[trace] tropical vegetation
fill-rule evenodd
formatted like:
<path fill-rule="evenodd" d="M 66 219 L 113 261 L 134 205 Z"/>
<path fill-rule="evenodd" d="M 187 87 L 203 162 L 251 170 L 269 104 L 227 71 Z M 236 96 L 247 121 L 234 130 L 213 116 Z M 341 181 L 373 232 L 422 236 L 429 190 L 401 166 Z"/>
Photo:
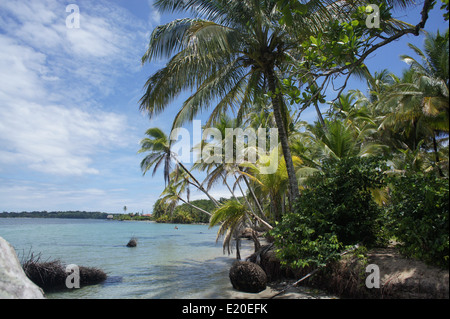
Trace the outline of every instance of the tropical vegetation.
<path fill-rule="evenodd" d="M 213 211 L 215 207 L 214 203 L 207 199 L 193 200 L 189 202 L 190 205 L 184 203 L 180 205 L 178 205 L 171 211 L 167 205 L 167 203 L 163 198 L 159 198 L 155 203 L 153 207 L 153 212 L 152 216 L 155 221 L 161 223 L 178 223 L 182 224 L 199 223 L 209 223 L 210 216 L 204 213 L 202 210 L 207 211 L 205 212 Z M 221 202 L 226 199 L 220 199 Z"/>
<path fill-rule="evenodd" d="M 426 24 L 429 11 L 437 1 L 424 0 L 420 22 L 413 25 L 394 19 L 391 8 L 406 8 L 413 2 L 405 0 L 371 0 L 380 10 L 380 26 L 367 28 L 367 14 L 374 10 L 366 1 L 235 0 L 157 0 L 154 5 L 162 12 L 185 12 L 194 17 L 175 20 L 155 28 L 141 62 L 148 63 L 156 59 L 168 59 L 167 65 L 148 78 L 140 107 L 151 117 L 158 116 L 182 92 L 190 92 L 173 120 L 173 130 L 205 113 L 210 115 L 204 128 L 213 128 L 224 136 L 227 128 L 262 130 L 278 127 L 278 141 L 270 148 L 271 136 L 267 133 L 266 145 L 252 146 L 248 137 L 242 139 L 248 147 L 242 155 L 247 161 L 227 161 L 224 154 L 218 155 L 212 150 L 226 148 L 224 140 L 205 138 L 191 150 L 207 150 L 195 164 L 187 167 L 172 150 L 171 138 L 160 128 L 149 128 L 138 152 L 147 154 L 140 164 L 143 174 L 163 167 L 166 186 L 154 208 L 154 216 L 163 221 L 190 222 L 207 221 L 218 228 L 218 237 L 224 237 L 224 251 L 230 252 L 234 243 L 239 258 L 239 238 L 244 231 L 250 231 L 257 250 L 260 246 L 260 233 L 266 234 L 274 243 L 282 263 L 292 267 L 319 266 L 339 257 L 341 250 L 357 244 L 369 247 L 384 245 L 390 240 L 396 240 L 405 254 L 445 268 L 449 265 L 448 159 L 449 113 L 449 30 L 425 35 L 423 49 L 410 44 L 401 58 L 406 69 L 400 76 L 385 70 L 371 74 L 364 61 L 371 53 L 407 34 L 418 36 Z M 351 75 L 367 81 L 367 91 L 355 90 L 347 87 Z M 210 190 L 216 185 L 223 185 L 229 192 L 229 200 L 215 199 Z M 317 114 L 317 122 L 309 123 L 302 120 L 302 114 L 310 106 Z M 204 194 L 207 202 L 190 201 L 190 193 L 193 188 Z M 326 92 L 330 85 L 336 88 L 337 95 L 327 102 Z M 276 171 L 266 175 L 265 166 L 276 163 Z M 448 2 L 442 6 L 444 18 L 448 18 Z M 238 151 L 238 137 L 232 140 L 233 150 Z M 250 161 L 250 153 L 256 154 L 256 161 Z M 324 103 L 328 103 L 328 111 L 323 112 Z M 197 176 L 206 176 L 201 182 Z"/>

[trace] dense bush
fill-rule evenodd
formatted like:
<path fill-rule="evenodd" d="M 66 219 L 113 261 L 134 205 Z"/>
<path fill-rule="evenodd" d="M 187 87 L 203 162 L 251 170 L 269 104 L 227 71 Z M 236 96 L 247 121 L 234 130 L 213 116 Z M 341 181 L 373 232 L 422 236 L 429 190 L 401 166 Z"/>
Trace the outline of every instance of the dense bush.
<path fill-rule="evenodd" d="M 449 267 L 449 182 L 448 178 L 440 178 L 432 174 L 425 175 L 420 173 L 416 173 L 408 176 L 396 177 L 391 179 L 392 185 L 391 204 L 389 210 L 389 215 L 392 219 L 392 232 L 402 244 L 400 247 L 403 253 L 408 256 L 417 258 L 431 264 L 447 268 Z"/>
<path fill-rule="evenodd" d="M 383 208 L 374 201 L 373 195 L 376 189 L 381 189 L 385 187 L 385 167 L 380 159 L 374 158 L 348 158 L 337 161 L 331 161 L 324 163 L 322 173 L 313 177 L 309 181 L 310 187 L 305 190 L 295 204 L 293 212 L 284 216 L 282 221 L 271 231 L 278 249 L 277 254 L 283 263 L 295 267 L 302 267 L 310 265 L 321 265 L 338 257 L 340 252 L 345 246 L 359 243 L 368 246 L 374 245 L 380 238 L 382 228 Z"/>

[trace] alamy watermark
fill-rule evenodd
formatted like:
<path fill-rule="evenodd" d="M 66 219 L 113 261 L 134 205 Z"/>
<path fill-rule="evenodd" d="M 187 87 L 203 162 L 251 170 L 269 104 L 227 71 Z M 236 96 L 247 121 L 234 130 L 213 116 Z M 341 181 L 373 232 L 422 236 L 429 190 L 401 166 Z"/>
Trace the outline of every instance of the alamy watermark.
<path fill-rule="evenodd" d="M 78 5 L 74 4 L 70 4 L 66 6 L 66 13 L 70 13 L 66 18 L 66 27 L 69 29 L 80 29 L 80 9 Z M 380 28 L 380 13 L 379 6 L 375 4 L 369 4 L 366 8 L 366 12 L 368 15 L 366 19 L 366 24 L 367 28 Z"/>
<path fill-rule="evenodd" d="M 80 271 L 78 266 L 74 264 L 71 264 L 66 266 L 66 272 L 68 275 L 66 278 L 65 284 L 68 289 L 79 288 L 80 288 Z"/>
<path fill-rule="evenodd" d="M 66 13 L 70 13 L 66 18 L 66 27 L 69 29 L 79 29 L 80 27 L 80 10 L 78 5 L 74 4 L 70 4 L 66 6 Z"/>
<path fill-rule="evenodd" d="M 374 4 L 369 4 L 366 8 L 366 13 L 368 13 L 368 15 L 365 22 L 366 22 L 366 27 L 370 29 L 373 28 L 379 28 L 380 26 L 380 11 L 378 6 Z"/>
<path fill-rule="evenodd" d="M 192 133 L 186 128 L 175 128 L 170 135 L 170 140 L 175 142 L 172 146 L 172 152 L 177 155 L 180 162 L 185 163 L 197 163 L 202 162 L 206 163 L 229 164 L 234 163 L 238 165 L 247 162 L 254 164 L 258 162 L 261 174 L 271 174 L 275 173 L 278 167 L 278 128 L 260 128 L 256 130 L 251 128 L 225 128 L 225 137 L 220 129 L 214 127 L 202 129 L 200 120 L 193 120 Z M 276 152 L 271 156 L 266 156 L 272 152 Z M 197 156 L 197 159 L 193 160 L 193 156 Z"/>
<path fill-rule="evenodd" d="M 365 284 L 367 288 L 371 289 L 374 288 L 380 288 L 380 271 L 378 265 L 374 264 L 369 264 L 366 268 L 366 273 L 370 273 L 369 274 L 366 278 Z"/>

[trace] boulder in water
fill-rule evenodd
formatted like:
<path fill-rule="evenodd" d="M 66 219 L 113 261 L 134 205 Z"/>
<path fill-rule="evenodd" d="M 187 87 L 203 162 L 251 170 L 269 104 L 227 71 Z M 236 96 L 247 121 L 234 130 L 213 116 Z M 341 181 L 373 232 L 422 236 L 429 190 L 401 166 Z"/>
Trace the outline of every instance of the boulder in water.
<path fill-rule="evenodd" d="M 126 246 L 129 247 L 136 247 L 137 245 L 137 239 L 135 238 L 131 238 L 127 244 Z"/>
<path fill-rule="evenodd" d="M 0 299 L 45 299 L 44 294 L 42 290 L 29 279 L 28 279 L 21 266 L 14 249 L 7 241 L 0 237 Z"/>

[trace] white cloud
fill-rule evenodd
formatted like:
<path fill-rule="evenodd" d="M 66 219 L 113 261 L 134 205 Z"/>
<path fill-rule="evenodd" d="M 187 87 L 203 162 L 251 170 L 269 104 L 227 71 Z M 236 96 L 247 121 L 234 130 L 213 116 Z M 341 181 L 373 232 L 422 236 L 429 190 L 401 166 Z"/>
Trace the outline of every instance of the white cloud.
<path fill-rule="evenodd" d="M 142 43 L 146 42 L 145 34 L 147 30 L 146 25 L 133 17 L 126 10 L 107 1 L 77 1 L 80 12 L 80 28 L 67 29 L 65 20 L 68 15 L 64 2 L 53 0 L 39 1 L 1 1 L 0 29 L 6 30 L 6 37 L 16 40 L 16 46 L 24 48 L 30 48 L 44 55 L 47 63 L 41 72 L 52 73 L 52 78 L 62 78 L 62 74 L 70 73 L 83 83 L 74 82 L 70 83 L 77 88 L 91 84 L 102 90 L 107 94 L 111 92 L 112 81 L 124 68 L 129 72 L 134 72 L 140 70 L 140 58 L 142 54 Z"/>
<path fill-rule="evenodd" d="M 67 105 L 53 104 L 50 100 L 53 95 L 46 82 L 47 78 L 54 76 L 53 80 L 58 82 L 58 76 L 47 75 L 46 66 L 46 56 L 29 47 L 19 45 L 10 39 L 0 35 L 0 46 L 4 49 L 0 53 L 0 64 L 3 74 L 0 78 L 0 112 L 2 120 L 0 122 L 0 147 L 8 151 L 9 156 L 0 158 L 1 163 L 11 162 L 22 163 L 27 167 L 42 172 L 65 175 L 95 174 L 99 171 L 90 167 L 91 160 L 89 157 L 100 147 L 106 147 L 113 144 L 123 145 L 124 141 L 120 136 L 126 128 L 126 118 L 121 115 L 97 110 L 90 112 L 75 107 L 68 98 Z M 61 101 L 64 95 L 70 95 L 63 91 L 58 93 Z"/>
<path fill-rule="evenodd" d="M 10 97 L 11 98 L 20 97 L 32 99 L 39 99 L 44 97 L 41 84 L 39 82 L 39 71 L 45 66 L 46 56 L 36 51 L 32 48 L 19 45 L 16 41 L 0 34 L 0 63 L 0 69 L 2 73 L 0 77 L 0 98 Z"/>
<path fill-rule="evenodd" d="M 147 2 L 150 9 L 149 21 L 153 26 L 158 25 L 160 24 L 161 20 L 161 16 L 159 12 L 153 5 L 153 0 L 148 0 Z"/>
<path fill-rule="evenodd" d="M 124 70 L 131 73 L 139 69 L 138 49 L 143 32 L 140 25 L 123 9 L 105 2 L 78 1 L 82 18 L 80 29 L 69 29 L 65 27 L 66 12 L 64 3 L 55 0 L 35 1 L 21 1 L 0 1 L 0 71 L 0 164 L 19 165 L 39 172 L 60 175 L 99 174 L 99 168 L 93 161 L 96 153 L 124 146 L 127 134 L 127 117 L 104 109 L 99 100 L 114 92 L 116 80 Z"/>
<path fill-rule="evenodd" d="M 90 157 L 100 149 L 119 145 L 124 145 L 125 141 L 121 136 L 126 126 L 126 117 L 117 114 L 100 112 L 90 113 L 74 108 L 67 108 L 55 105 L 45 106 L 28 102 L 24 100 L 19 100 L 15 103 L 9 104 L 9 111 L 4 114 L 0 123 L 0 145 L 9 152 L 9 157 L 1 156 L 0 162 L 7 163 L 21 163 L 27 167 L 40 172 L 62 175 L 98 174 L 98 170 L 90 167 L 92 161 Z"/>
<path fill-rule="evenodd" d="M 58 10 L 54 10 L 58 7 L 58 3 L 52 0 L 30 1 L 14 0 L 8 1 L 3 1 L 1 5 L 3 9 L 10 12 L 14 18 L 20 21 L 38 22 L 42 23 L 49 24 L 53 22 L 57 16 L 56 11 Z"/>
<path fill-rule="evenodd" d="M 95 188 L 75 189 L 64 188 L 56 185 L 42 183 L 20 182 L 11 183 L 7 181 L 2 181 L 0 188 L 0 199 L 3 204 L 4 210 L 11 211 L 18 211 L 27 210 L 31 211 L 38 210 L 58 210 L 61 205 L 67 204 L 74 209 L 93 211 L 94 210 L 101 210 L 101 205 L 95 206 L 92 204 L 100 201 L 107 195 L 105 190 Z M 49 203 L 49 198 L 51 198 L 51 203 Z"/>
<path fill-rule="evenodd" d="M 112 2 L 100 0 L 76 0 L 81 16 L 80 29 L 66 29 L 66 3 L 56 0 L 9 0 L 0 2 L 0 209 L 8 211 L 35 210 L 68 210 L 72 209 L 120 212 L 125 204 L 132 211 L 151 210 L 153 203 L 162 190 L 163 181 L 142 177 L 139 167 L 141 158 L 136 154 L 143 133 L 149 124 L 139 116 L 137 101 L 148 70 L 142 70 L 140 59 L 148 40 L 149 20 L 143 21 L 136 18 L 128 11 Z M 158 14 L 152 14 L 151 23 L 156 23 L 160 18 Z M 142 79 L 137 86 L 130 84 Z"/>

